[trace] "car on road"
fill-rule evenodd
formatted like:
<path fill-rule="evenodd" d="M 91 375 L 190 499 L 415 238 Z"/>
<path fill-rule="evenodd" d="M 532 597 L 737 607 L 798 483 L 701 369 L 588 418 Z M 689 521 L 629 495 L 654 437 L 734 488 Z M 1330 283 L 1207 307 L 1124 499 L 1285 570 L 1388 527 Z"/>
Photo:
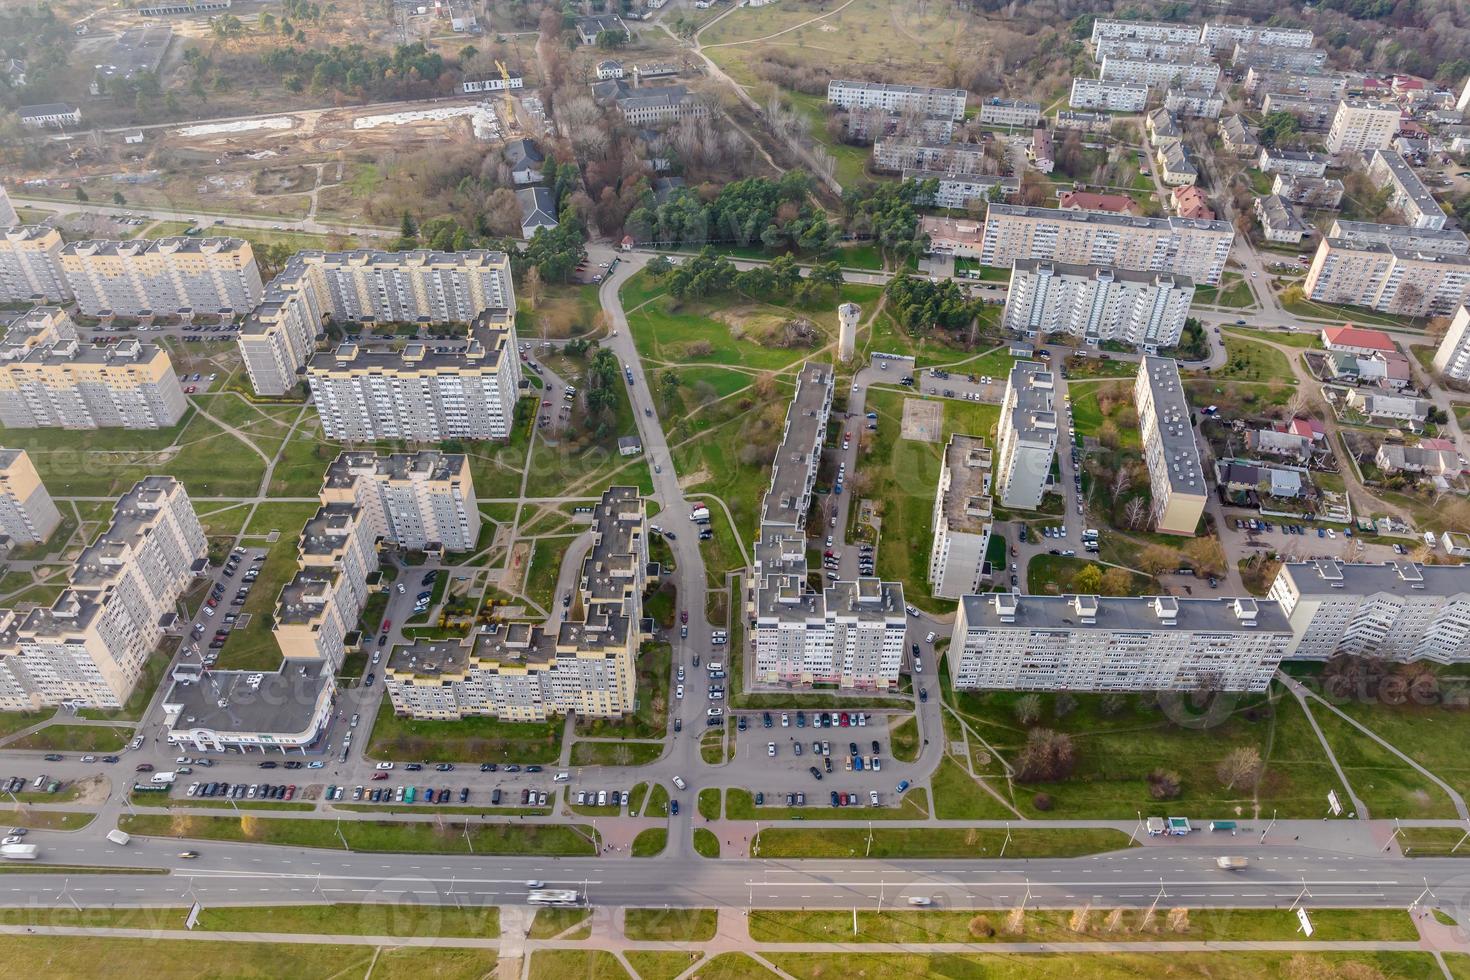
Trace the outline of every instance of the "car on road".
<path fill-rule="evenodd" d="M 768 742 L 767 751 L 768 749 L 768 757 L 775 757 L 776 753 L 776 744 L 773 742 Z"/>

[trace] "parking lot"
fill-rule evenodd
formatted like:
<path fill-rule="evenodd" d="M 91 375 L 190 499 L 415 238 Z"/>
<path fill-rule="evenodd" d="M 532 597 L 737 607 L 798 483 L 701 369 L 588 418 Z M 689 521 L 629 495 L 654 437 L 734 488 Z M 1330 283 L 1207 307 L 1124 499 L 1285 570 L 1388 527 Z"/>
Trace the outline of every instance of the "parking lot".
<path fill-rule="evenodd" d="M 197 612 L 185 651 L 186 655 L 199 656 L 205 666 L 213 666 L 232 631 L 245 626 L 249 619 L 240 613 L 259 575 L 259 569 L 266 557 L 266 549 L 235 547 L 222 566 L 215 571 L 209 593 Z"/>
<path fill-rule="evenodd" d="M 745 780 L 756 797 L 756 805 L 783 805 L 879 805 L 892 787 L 885 781 L 882 788 L 873 788 L 874 779 L 885 780 L 883 773 L 888 756 L 886 715 L 863 712 L 772 711 L 736 712 L 737 757 L 751 776 Z M 808 788 L 792 789 L 793 779 L 812 783 Z M 763 787 L 760 772 L 770 772 L 771 782 Z"/>
<path fill-rule="evenodd" d="M 998 404 L 1003 400 L 1007 379 L 1003 377 L 995 377 L 946 371 L 938 368 L 931 368 L 920 371 L 917 381 L 919 390 L 925 394 L 971 401 Z"/>

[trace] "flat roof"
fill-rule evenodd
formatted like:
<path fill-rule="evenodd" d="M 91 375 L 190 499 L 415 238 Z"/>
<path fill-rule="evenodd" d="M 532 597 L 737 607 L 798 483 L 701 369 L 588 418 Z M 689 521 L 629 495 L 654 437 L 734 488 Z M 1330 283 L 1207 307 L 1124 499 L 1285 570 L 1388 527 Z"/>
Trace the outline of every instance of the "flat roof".
<path fill-rule="evenodd" d="M 1422 212 L 1443 214 L 1443 209 L 1416 173 L 1397 151 L 1380 149 L 1375 149 L 1374 154 L 1374 162 L 1381 162 L 1386 166 L 1391 178 L 1403 194 L 1411 199 Z"/>
<path fill-rule="evenodd" d="M 141 480 L 118 500 L 108 527 L 92 544 L 82 551 L 71 573 L 70 580 L 73 585 L 84 588 L 112 581 L 119 569 L 118 559 L 137 549 L 158 522 L 162 506 L 175 491 L 181 489 L 177 480 L 169 476 L 149 476 Z"/>
<path fill-rule="evenodd" d="M 348 488 L 363 475 L 370 475 L 378 479 L 397 482 L 404 481 L 446 481 L 455 479 L 465 472 L 466 457 L 462 454 L 444 453 L 437 450 L 424 450 L 413 453 L 380 454 L 372 451 L 356 451 L 348 450 L 339 454 L 327 468 L 323 486 L 330 488 Z"/>
<path fill-rule="evenodd" d="M 1296 595 L 1322 597 L 1347 594 L 1361 595 L 1388 594 L 1400 597 L 1457 596 L 1470 592 L 1470 565 L 1425 565 L 1413 562 L 1351 563 L 1328 558 L 1312 561 L 1283 563 L 1279 574 L 1286 577 Z"/>
<path fill-rule="evenodd" d="M 1173 273 L 1125 269 L 1113 266 L 1064 263 L 1046 259 L 1018 259 L 1013 262 L 1013 270 L 1028 273 L 1047 272 L 1059 276 L 1084 278 L 1101 281 L 1133 283 L 1164 286 L 1172 288 L 1191 288 L 1194 284 L 1190 277 Z"/>
<path fill-rule="evenodd" d="M 1186 598 L 1172 596 L 1114 597 L 1066 595 L 1050 596 L 995 593 L 961 597 L 967 628 L 998 630 L 1051 629 L 1093 631 L 1194 632 L 1292 632 L 1288 620 L 1277 601 L 1244 597 Z"/>
<path fill-rule="evenodd" d="M 1323 240 L 1331 247 L 1338 250 L 1388 254 L 1401 258 L 1460 266 L 1470 266 L 1470 255 L 1456 252 L 1441 252 L 1410 242 L 1392 242 L 1357 241 L 1344 238 L 1329 237 Z"/>
<path fill-rule="evenodd" d="M 1160 435 L 1165 467 L 1173 491 L 1203 496 L 1206 490 L 1202 466 L 1191 423 L 1189 406 L 1183 390 L 1176 360 L 1147 354 L 1141 362 L 1140 369 L 1146 376 L 1151 394 L 1155 424 Z"/>
<path fill-rule="evenodd" d="M 992 453 L 982 438 L 957 433 L 952 435 L 945 450 L 944 465 L 950 477 L 949 487 L 944 498 L 944 512 L 949 526 L 952 530 L 965 533 L 981 533 L 992 521 L 992 498 L 991 493 Z"/>
<path fill-rule="evenodd" d="M 179 712 L 171 728 L 177 731 L 203 730 L 236 734 L 267 734 L 298 735 L 309 728 L 324 687 L 333 684 L 333 672 L 325 662 L 287 661 L 276 672 L 221 670 L 205 670 L 197 680 L 175 680 L 163 702 Z"/>
<path fill-rule="evenodd" d="M 799 374 L 796 391 L 787 413 L 782 438 L 773 460 L 771 479 L 763 504 L 761 524 L 803 525 L 810 490 L 820 461 L 822 436 L 825 431 L 834 391 L 834 376 L 831 366 L 804 364 Z"/>
<path fill-rule="evenodd" d="M 1120 227 L 1143 228 L 1155 230 L 1170 229 L 1199 230 L 1222 233 L 1233 233 L 1233 228 L 1227 221 L 1183 218 L 1177 216 L 1159 217 L 1148 217 L 1125 215 L 1108 212 L 1078 211 L 1033 206 L 990 203 L 987 212 L 987 221 L 990 216 L 1022 217 L 1076 223 L 1090 223 Z"/>
<path fill-rule="evenodd" d="M 1347 242 L 1401 239 L 1432 243 L 1436 248 L 1443 247 L 1456 252 L 1470 251 L 1470 240 L 1463 231 L 1457 228 L 1434 229 L 1400 225 L 1345 220 L 1335 219 L 1327 237 L 1332 240 Z"/>
<path fill-rule="evenodd" d="M 921 86 L 904 84 L 873 82 L 855 80 L 833 79 L 829 81 L 829 91 L 831 86 L 838 86 L 856 88 L 872 91 L 881 91 L 930 96 L 939 95 L 964 99 L 968 97 L 968 93 L 964 89 Z"/>
<path fill-rule="evenodd" d="M 1054 380 L 1048 366 L 1034 361 L 1015 361 L 1008 378 L 1008 387 L 1015 393 L 1015 403 L 1009 419 L 1001 420 L 1008 424 L 1021 442 L 1054 444 L 1057 437 L 1056 414 L 1054 408 Z"/>
<path fill-rule="evenodd" d="M 107 77 L 129 78 L 141 72 L 157 73 L 172 37 L 172 29 L 167 25 L 131 28 L 119 34 L 104 56 L 108 60 L 95 66 L 98 74 Z"/>
<path fill-rule="evenodd" d="M 368 372 L 387 369 L 403 372 L 427 372 L 463 370 L 481 368 L 498 369 L 506 356 L 513 356 L 507 351 L 512 313 L 504 308 L 487 309 L 469 328 L 467 341 L 434 342 L 414 339 L 398 348 L 390 345 L 366 346 L 358 343 L 344 342 L 331 349 L 318 352 L 309 360 L 308 369 L 330 373 L 343 371 Z"/>

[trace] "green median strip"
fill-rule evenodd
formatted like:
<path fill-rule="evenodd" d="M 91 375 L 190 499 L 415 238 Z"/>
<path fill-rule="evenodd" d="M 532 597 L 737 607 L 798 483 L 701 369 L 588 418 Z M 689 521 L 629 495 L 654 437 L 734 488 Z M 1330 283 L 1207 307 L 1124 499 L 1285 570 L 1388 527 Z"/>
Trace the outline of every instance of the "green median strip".
<path fill-rule="evenodd" d="M 498 906 L 460 908 L 444 905 L 370 903 L 362 904 L 341 903 L 316 905 L 207 907 L 201 912 L 196 930 L 329 935 L 431 936 L 497 938 L 500 932 Z M 0 909 L 0 925 L 109 929 L 166 930 L 183 928 L 188 908 L 51 908 L 29 907 Z"/>
<path fill-rule="evenodd" d="M 946 828 L 823 828 L 771 828 L 760 831 L 753 844 L 761 858 L 947 858 L 952 859 L 1070 857 L 1113 851 L 1133 846 L 1127 834 L 1110 829 L 1010 829 Z"/>
<path fill-rule="evenodd" d="M 1358 976 L 1378 980 L 1437 977 L 1443 975 L 1431 954 L 1420 952 L 1262 952 L 1233 950 L 1227 953 L 1156 953 L 1060 954 L 1049 952 L 1041 955 L 920 953 L 904 954 L 802 953 L 764 954 L 773 965 L 797 980 L 825 980 L 832 977 L 861 977 L 865 980 L 911 980 L 918 977 L 985 978 L 992 980 L 1131 980 L 1141 977 L 1168 977 L 1172 980 L 1258 980 L 1263 977 L 1318 978 L 1329 980 Z"/>
<path fill-rule="evenodd" d="M 49 864 L 36 861 L 0 861 L 0 874 L 95 874 L 104 875 L 108 874 L 129 875 L 133 874 L 154 875 L 168 874 L 169 870 L 160 868 L 132 868 Z"/>

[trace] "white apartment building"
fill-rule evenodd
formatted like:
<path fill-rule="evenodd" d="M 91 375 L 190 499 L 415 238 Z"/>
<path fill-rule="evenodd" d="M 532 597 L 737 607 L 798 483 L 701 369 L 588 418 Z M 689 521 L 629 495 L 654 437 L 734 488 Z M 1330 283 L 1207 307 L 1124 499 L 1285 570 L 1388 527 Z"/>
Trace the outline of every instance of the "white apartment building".
<path fill-rule="evenodd" d="M 307 366 L 307 378 L 327 438 L 350 442 L 389 440 L 436 442 L 451 439 L 509 439 L 521 377 L 512 310 L 487 311 L 472 325 L 462 346 L 445 347 L 415 340 L 398 350 L 388 347 L 368 347 L 349 342 L 315 356 Z"/>
<path fill-rule="evenodd" d="M 17 449 L 0 449 L 0 534 L 13 545 L 28 546 L 46 542 L 60 523 L 60 515 L 26 451 Z"/>
<path fill-rule="evenodd" d="M 966 596 L 960 602 L 949 659 L 954 689 L 1109 691 L 1264 691 L 1290 646 L 1293 634 L 1278 603 L 1245 598 L 1038 596 L 998 593 Z"/>
<path fill-rule="evenodd" d="M 999 442 L 995 477 L 1001 505 L 1009 509 L 1036 510 L 1048 485 L 1058 437 L 1057 417 L 1054 408 L 1054 377 L 1045 365 L 1034 361 L 1015 361 L 1009 375 L 998 422 Z"/>
<path fill-rule="evenodd" d="M 991 451 L 979 437 L 956 433 L 951 436 L 943 455 L 933 511 L 933 536 L 928 574 L 932 595 L 952 600 L 979 591 L 992 532 Z"/>
<path fill-rule="evenodd" d="M 903 179 L 922 183 L 929 180 L 937 181 L 937 187 L 930 206 L 950 208 L 966 208 L 973 203 L 991 201 L 993 193 L 998 193 L 1004 201 L 1020 190 L 1020 178 L 982 175 L 964 175 L 941 171 L 911 169 L 903 171 Z"/>
<path fill-rule="evenodd" d="M 37 307 L 9 322 L 0 343 L 0 424 L 13 428 L 59 427 L 73 429 L 116 427 L 135 429 L 167 428 L 179 421 L 188 406 L 168 353 L 160 347 L 129 338 L 108 346 L 81 344 L 74 324 L 64 311 L 55 307 Z"/>
<path fill-rule="evenodd" d="M 861 109 L 878 108 L 890 113 L 916 112 L 926 115 L 946 117 L 958 121 L 964 118 L 967 95 L 966 90 L 834 79 L 829 81 L 827 102 L 845 109 Z"/>
<path fill-rule="evenodd" d="M 85 315 L 175 315 L 189 312 L 215 314 L 245 313 L 261 301 L 263 288 L 251 243 L 236 238 L 194 238 L 181 236 L 154 240 L 112 241 L 98 240 L 69 243 L 60 250 L 60 267 L 80 309 Z"/>
<path fill-rule="evenodd" d="M 1238 43 L 1233 50 L 1232 64 L 1236 71 L 1247 68 L 1259 68 L 1266 71 L 1285 71 L 1303 73 L 1321 72 L 1325 67 L 1327 56 L 1326 50 L 1245 43 Z"/>
<path fill-rule="evenodd" d="M 1079 109 L 1103 110 L 1111 112 L 1136 113 L 1144 111 L 1148 105 L 1149 85 L 1127 81 L 1114 81 L 1084 77 L 1073 77 L 1068 106 Z"/>
<path fill-rule="evenodd" d="M 1152 89 L 1173 87 L 1214 90 L 1218 85 L 1221 67 L 1208 57 L 1180 51 L 1163 56 L 1141 57 L 1109 56 L 1102 59 L 1098 77 L 1106 81 L 1119 81 L 1146 85 Z"/>
<path fill-rule="evenodd" d="M 12 203 L 4 186 L 0 183 L 0 230 L 7 229 L 20 223 L 18 214 Z"/>
<path fill-rule="evenodd" d="M 1095 346 L 1104 341 L 1115 341 L 1150 351 L 1178 344 L 1194 293 L 1194 283 L 1187 277 L 1033 259 L 1014 261 L 1002 322 L 1008 330 L 1032 338 L 1045 334 L 1067 333 Z"/>
<path fill-rule="evenodd" d="M 1267 115 L 1278 111 L 1290 113 L 1297 121 L 1301 129 L 1312 131 L 1326 130 L 1335 116 L 1339 100 L 1335 98 L 1320 98 L 1270 90 L 1265 92 L 1260 101 L 1262 113 Z"/>
<path fill-rule="evenodd" d="M 1339 218 L 1335 220 L 1326 237 L 1345 241 L 1353 245 L 1378 244 L 1390 244 L 1413 250 L 1451 255 L 1470 255 L 1470 239 L 1459 229 L 1441 229 L 1417 228 L 1406 225 L 1350 221 Z"/>
<path fill-rule="evenodd" d="M 71 292 L 61 271 L 60 253 L 64 243 L 58 230 L 45 225 L 14 225 L 0 230 L 0 302 L 29 301 L 58 301 L 70 298 Z"/>
<path fill-rule="evenodd" d="M 487 311 L 516 309 L 509 257 L 505 253 L 482 250 L 448 253 L 421 250 L 393 253 L 359 250 L 333 253 L 314 251 L 299 252 L 266 288 L 264 300 L 245 321 L 237 339 L 256 394 L 279 396 L 300 382 L 303 368 L 311 357 L 323 319 L 372 321 L 471 322 Z"/>
<path fill-rule="evenodd" d="M 1330 153 L 1359 153 L 1374 149 L 1389 149 L 1399 128 L 1401 119 L 1400 109 L 1395 103 L 1353 99 L 1340 101 L 1327 136 L 1326 147 Z"/>
<path fill-rule="evenodd" d="M 1304 283 L 1304 293 L 1315 301 L 1368 307 L 1381 312 L 1412 316 L 1449 315 L 1470 300 L 1470 254 L 1431 252 L 1402 242 L 1359 242 L 1329 237 L 1321 239 Z"/>
<path fill-rule="evenodd" d="M 1011 266 L 1016 260 L 1041 259 L 1076 265 L 1097 265 L 1186 276 L 1198 284 L 1218 285 L 1234 238 L 1234 229 L 1226 221 L 1173 217 L 1149 218 L 1118 214 L 1013 205 L 993 204 L 988 207 L 981 247 L 981 262 L 990 266 Z"/>
<path fill-rule="evenodd" d="M 1199 452 L 1195 439 L 1189 408 L 1175 359 L 1145 355 L 1135 380 L 1134 394 L 1145 460 L 1149 471 L 1152 497 L 1151 517 L 1156 532 L 1194 536 L 1207 500 L 1208 493 Z"/>
<path fill-rule="evenodd" d="M 1269 93 L 1276 93 L 1278 97 L 1287 95 L 1309 99 L 1330 101 L 1330 108 L 1323 129 L 1336 111 L 1337 103 L 1345 96 L 1352 78 L 1344 72 L 1305 72 L 1274 69 L 1254 65 L 1247 70 L 1242 85 L 1246 94 L 1261 101 Z"/>
<path fill-rule="evenodd" d="M 779 449 L 773 462 L 770 481 L 762 505 L 760 527 L 783 527 L 801 530 L 805 528 L 820 461 L 835 391 L 834 375 L 831 366 L 804 364 L 799 374 L 795 393 L 786 415 Z"/>
<path fill-rule="evenodd" d="M 1107 57 L 1116 57 L 1128 59 L 1196 60 L 1211 57 L 1211 50 L 1196 42 L 1181 43 L 1133 38 L 1116 38 L 1099 41 L 1094 50 L 1094 61 L 1100 63 Z"/>
<path fill-rule="evenodd" d="M 1094 22 L 1090 41 L 1095 46 L 1104 41 L 1122 39 L 1184 44 L 1199 41 L 1200 30 L 1193 25 L 1123 19 L 1098 18 Z"/>
<path fill-rule="evenodd" d="M 1373 151 L 1368 171 L 1370 178 L 1379 189 L 1387 187 L 1391 190 L 1390 205 L 1401 213 L 1408 224 L 1416 228 L 1444 229 L 1448 221 L 1448 216 L 1412 168 L 1397 151 L 1379 149 Z"/>
<path fill-rule="evenodd" d="M 341 453 L 328 468 L 320 495 L 324 503 L 352 503 L 362 510 L 375 538 L 382 538 L 399 548 L 412 551 L 431 550 L 462 552 L 472 551 L 479 537 L 481 523 L 471 471 L 466 455 L 426 450 L 416 453 L 381 455 L 373 452 L 349 451 Z"/>
<path fill-rule="evenodd" d="M 1311 30 L 1278 27 L 1219 23 L 1207 23 L 1202 27 L 1199 37 L 1200 42 L 1215 50 L 1232 49 L 1239 44 L 1300 48 L 1311 48 L 1314 42 L 1314 35 Z"/>
<path fill-rule="evenodd" d="M 69 585 L 49 607 L 36 608 L 23 616 L 0 610 L 0 710 L 29 710 L 66 703 L 98 708 L 119 708 L 126 702 L 175 610 L 177 601 L 204 562 L 208 544 L 184 487 L 170 476 L 145 477 L 119 500 L 109 526 L 78 558 L 68 574 Z"/>
<path fill-rule="evenodd" d="M 503 76 L 498 74 L 484 79 L 466 80 L 461 83 L 462 94 L 473 94 L 483 92 L 493 92 L 522 89 L 524 85 L 523 75 L 517 71 L 509 71 Z"/>
<path fill-rule="evenodd" d="M 1223 94 L 1211 89 L 1193 89 L 1172 87 L 1165 93 L 1164 108 L 1181 116 L 1204 118 L 1218 118 L 1223 110 L 1224 102 Z"/>
<path fill-rule="evenodd" d="M 1278 173 L 1302 177 L 1324 177 L 1329 158 L 1321 154 L 1308 151 L 1294 151 L 1262 146 L 1257 159 L 1257 166 L 1263 173 Z"/>
<path fill-rule="evenodd" d="M 1038 103 L 993 97 L 982 102 L 978 118 L 982 124 L 1015 127 L 1034 127 L 1039 123 L 1041 108 Z"/>
<path fill-rule="evenodd" d="M 949 143 L 930 143 L 910 138 L 896 137 L 876 140 L 873 146 L 873 167 L 878 170 L 895 171 L 913 170 L 936 171 L 959 175 L 979 175 L 984 167 L 984 146 L 980 143 L 953 142 Z"/>
<path fill-rule="evenodd" d="M 1470 382 L 1470 309 L 1462 305 L 1455 314 L 1445 335 L 1438 347 L 1432 362 L 1434 370 L 1446 377 L 1463 383 Z"/>
<path fill-rule="evenodd" d="M 1280 603 L 1297 641 L 1292 659 L 1325 660 L 1338 653 L 1406 662 L 1424 660 L 1444 664 L 1470 661 L 1470 565 L 1436 566 L 1410 562 L 1352 563 L 1325 559 L 1284 563 L 1272 584 L 1268 597 Z"/>
<path fill-rule="evenodd" d="M 373 529 L 360 508 L 350 503 L 324 503 L 305 525 L 298 542 L 298 571 L 278 594 L 272 631 L 286 662 L 324 662 L 334 671 L 342 668 L 347 634 L 355 629 L 369 594 L 368 577 L 380 567 Z"/>

